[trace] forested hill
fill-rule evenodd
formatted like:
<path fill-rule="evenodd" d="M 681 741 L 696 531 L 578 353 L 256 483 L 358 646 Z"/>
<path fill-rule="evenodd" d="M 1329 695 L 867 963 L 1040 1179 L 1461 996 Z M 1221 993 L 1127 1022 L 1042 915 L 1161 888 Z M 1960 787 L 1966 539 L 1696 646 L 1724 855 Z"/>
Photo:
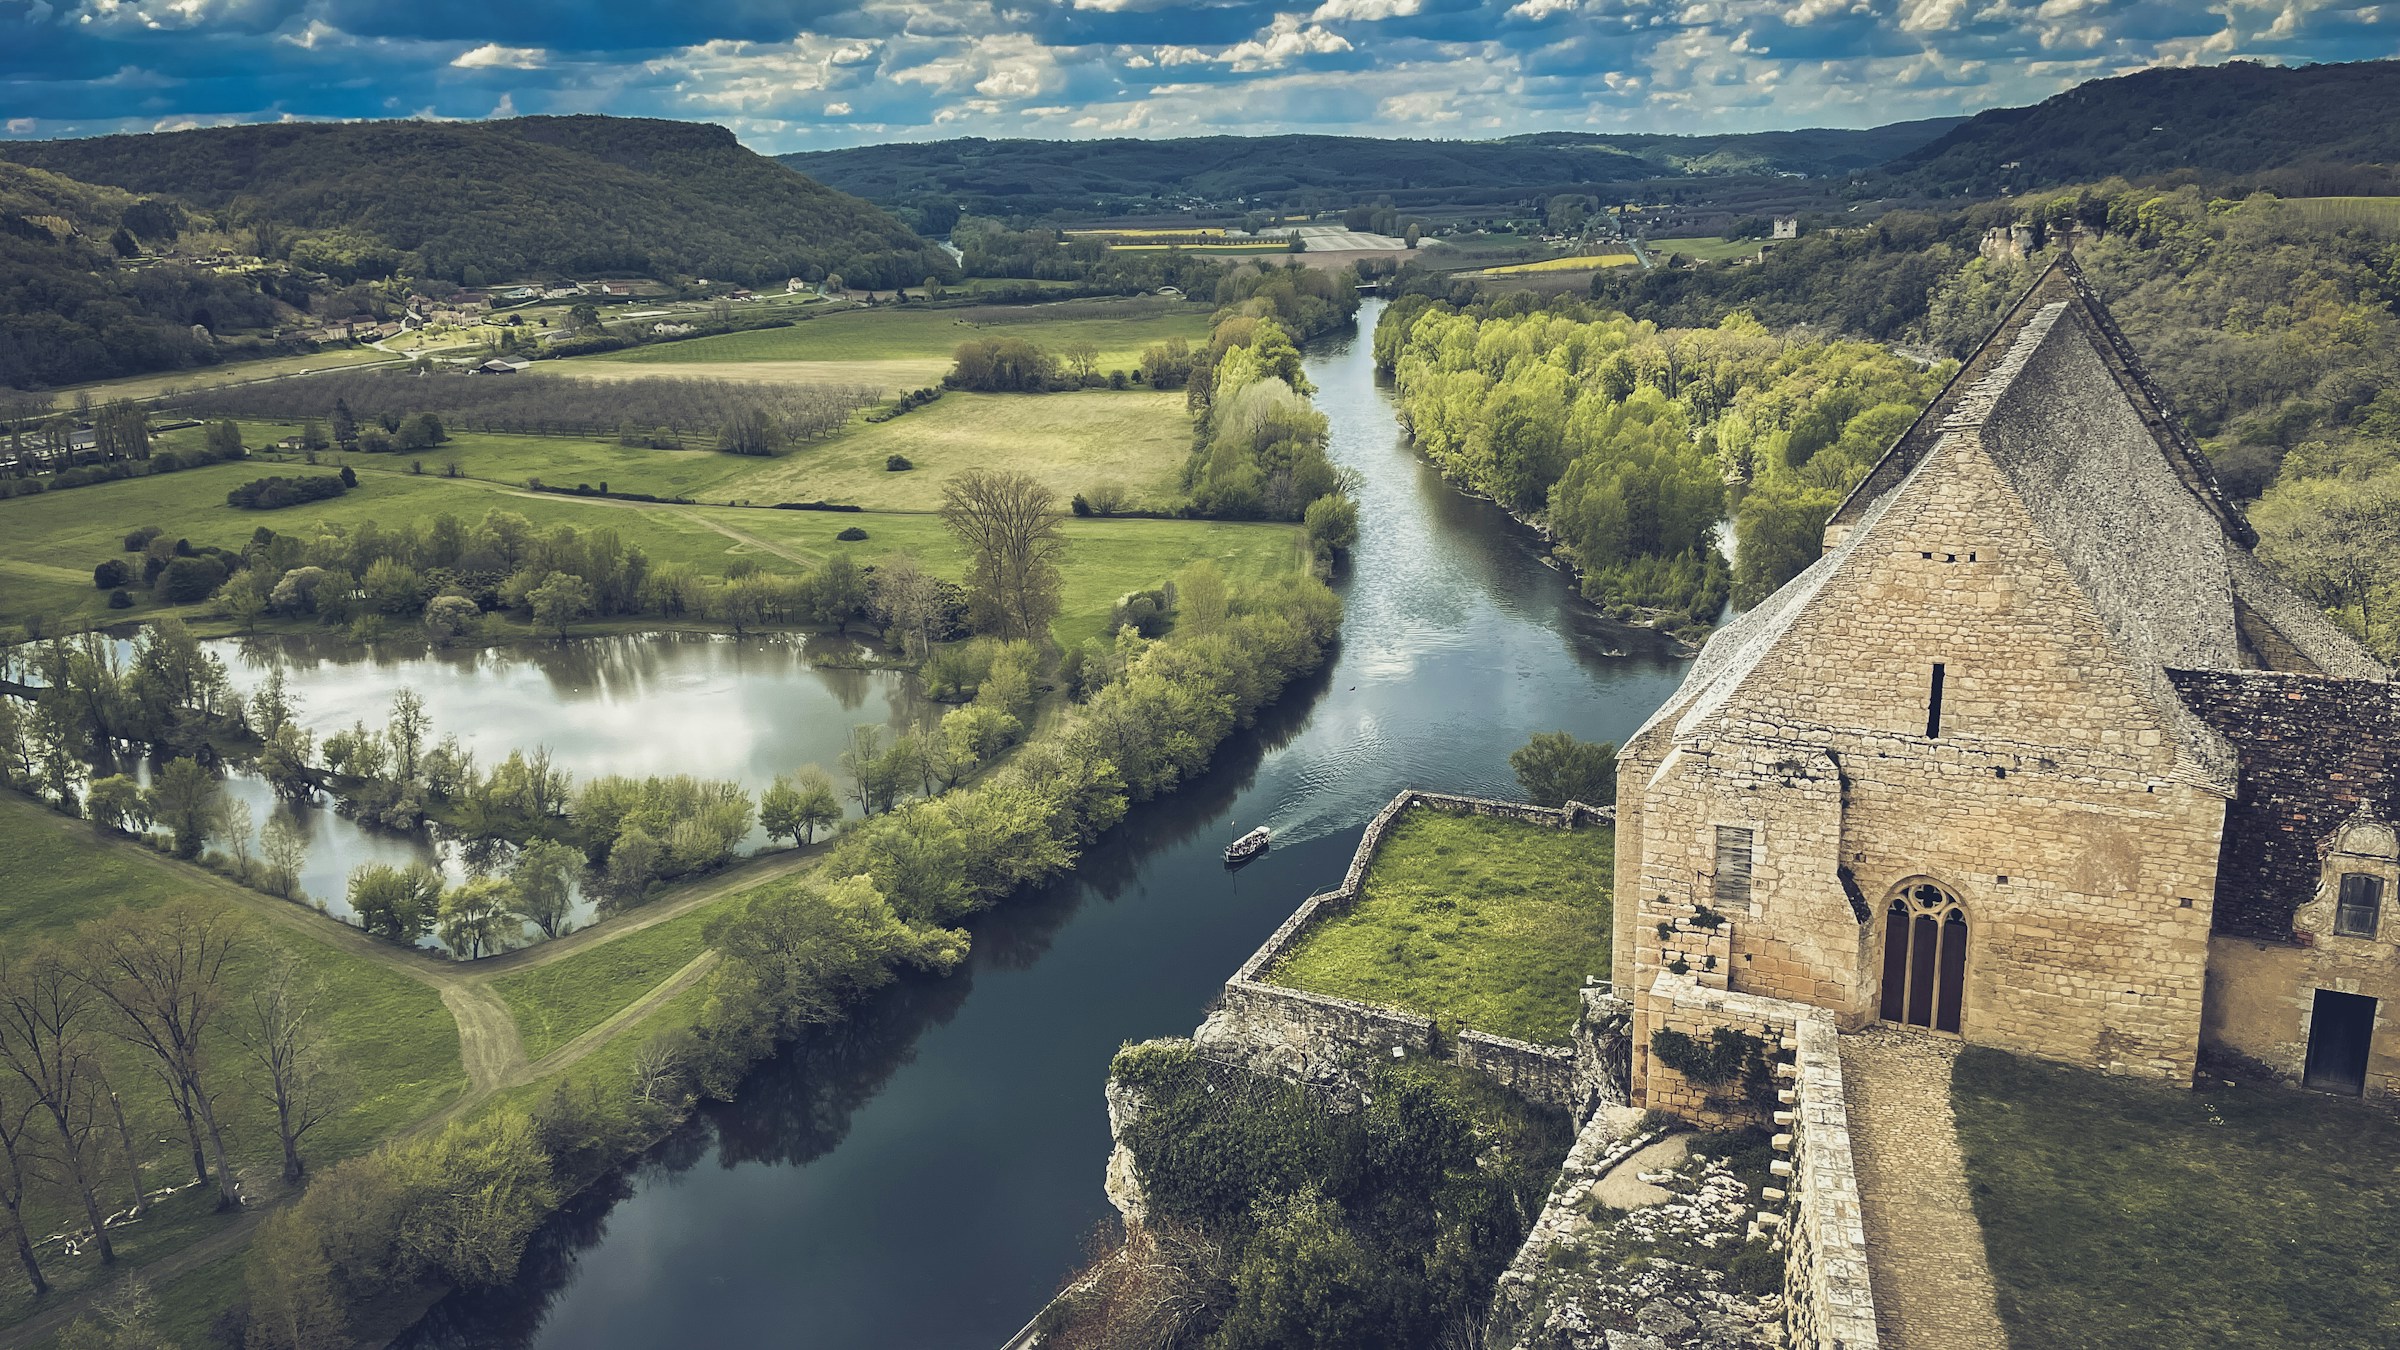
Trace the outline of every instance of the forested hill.
<path fill-rule="evenodd" d="M 473 124 L 406 121 L 242 126 L 74 140 L 0 143 L 0 157 L 91 183 L 182 201 L 232 227 L 259 231 L 266 253 L 288 252 L 346 280 L 401 272 L 473 284 L 526 277 L 630 274 L 701 276 L 758 284 L 817 269 L 881 287 L 954 271 L 948 259 L 883 211 L 745 149 L 721 126 L 685 122 L 581 116 L 524 118 Z"/>
<path fill-rule="evenodd" d="M 1077 141 L 963 139 L 790 154 L 782 162 L 833 186 L 891 206 L 946 198 L 972 214 L 1011 215 L 1134 208 L 1182 198 L 1275 200 L 1313 188 L 1347 201 L 1360 194 L 1390 193 L 1405 205 L 1443 200 L 1510 200 L 1531 192 L 1697 173 L 1842 174 L 1880 164 L 1951 129 L 1960 119 L 1935 119 L 1864 130 L 1808 130 L 1699 136 L 1542 133 L 1489 141 L 1406 140 L 1316 135 Z"/>
<path fill-rule="evenodd" d="M 1888 193 L 1939 197 L 1991 197 L 2062 184 L 2098 181 L 2114 174 L 2135 180 L 2190 169 L 2208 177 L 2312 172 L 2337 179 L 2336 166 L 2400 164 L 2400 60 L 2283 68 L 2240 62 L 2207 68 L 2157 69 L 2086 83 L 2032 107 L 1986 110 L 1926 145 L 1895 157 L 1879 187 Z M 2315 186 L 2302 182 L 2278 185 L 2303 192 L 2344 191 L 2337 181 Z"/>

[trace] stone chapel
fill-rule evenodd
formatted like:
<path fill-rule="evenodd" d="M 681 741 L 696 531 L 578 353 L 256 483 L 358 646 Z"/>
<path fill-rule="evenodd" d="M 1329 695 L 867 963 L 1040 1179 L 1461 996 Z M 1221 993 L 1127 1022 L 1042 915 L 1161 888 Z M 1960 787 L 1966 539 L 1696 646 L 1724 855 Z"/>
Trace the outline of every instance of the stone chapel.
<path fill-rule="evenodd" d="M 1633 1096 L 1649 1074 L 1650 991 L 1666 971 L 1713 988 L 1819 1005 L 1850 1029 L 1881 1020 L 2084 1067 L 2190 1083 L 2204 1047 L 2328 1092 L 2400 1095 L 2400 688 L 2383 666 L 2253 558 L 2255 538 L 2073 261 L 2062 255 L 1833 515 L 1817 562 L 1711 638 L 1676 693 L 1621 750 L 1614 967 L 1634 1012 Z"/>

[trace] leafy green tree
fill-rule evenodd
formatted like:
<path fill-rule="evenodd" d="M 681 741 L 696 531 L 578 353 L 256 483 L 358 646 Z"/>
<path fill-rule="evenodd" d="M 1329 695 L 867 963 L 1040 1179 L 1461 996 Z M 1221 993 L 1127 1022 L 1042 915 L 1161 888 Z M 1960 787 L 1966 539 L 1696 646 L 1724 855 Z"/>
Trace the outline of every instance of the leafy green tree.
<path fill-rule="evenodd" d="M 209 422 L 205 431 L 205 444 L 210 457 L 218 459 L 230 459 L 242 457 L 244 449 L 239 425 L 228 418 Z"/>
<path fill-rule="evenodd" d="M 93 779 L 86 789 L 85 808 L 88 818 L 103 828 L 128 833 L 139 833 L 147 829 L 151 822 L 145 795 L 136 781 L 124 774 Z"/>
<path fill-rule="evenodd" d="M 851 793 L 864 815 L 872 816 L 891 809 L 900 788 L 886 751 L 883 726 L 863 723 L 853 728 L 846 748 L 840 753 L 839 764 L 852 781 Z"/>
<path fill-rule="evenodd" d="M 1617 745 L 1613 742 L 1584 742 L 1564 732 L 1536 733 L 1510 757 L 1510 765 L 1526 795 L 1538 805 L 1557 807 L 1575 800 L 1592 806 L 1615 802 Z"/>
<path fill-rule="evenodd" d="M 349 879 L 348 902 L 363 930 L 397 944 L 412 945 L 429 932 L 439 911 L 444 887 L 440 872 L 421 862 L 403 868 L 372 862 L 355 870 Z"/>
<path fill-rule="evenodd" d="M 527 600 L 537 626 L 551 629 L 563 641 L 570 624 L 590 613 L 593 606 L 592 588 L 581 576 L 561 572 L 554 574 L 528 594 Z"/>
<path fill-rule="evenodd" d="M 521 901 L 507 881 L 496 878 L 475 878 L 446 892 L 439 901 L 436 930 L 444 944 L 457 954 L 472 960 L 507 949 L 519 922 L 516 912 Z"/>
<path fill-rule="evenodd" d="M 1214 1342 L 1226 1350 L 1349 1350 L 1375 1343 L 1376 1315 L 1369 1303 L 1380 1281 L 1369 1254 L 1345 1222 L 1338 1205 L 1307 1189 L 1263 1205 L 1260 1225 L 1233 1277 L 1233 1300 Z"/>
<path fill-rule="evenodd" d="M 766 890 L 735 911 L 711 921 L 706 932 L 709 945 L 723 955 L 723 973 L 706 1017 L 711 1024 L 756 1025 L 779 1037 L 841 1019 L 861 997 L 890 982 L 902 964 L 944 972 L 965 956 L 965 935 L 944 930 L 917 930 L 906 924 L 868 878 L 853 875 L 825 887 L 797 881 Z"/>
<path fill-rule="evenodd" d="M 173 835 L 175 856 L 187 859 L 196 858 L 209 837 L 220 828 L 223 810 L 223 788 L 219 780 L 191 757 L 172 759 L 158 774 L 146 797 L 149 816 Z"/>
<path fill-rule="evenodd" d="M 436 645 L 446 647 L 459 639 L 474 634 L 480 626 L 481 610 L 474 600 L 462 595 L 442 593 L 424 603 L 423 625 Z"/>
<path fill-rule="evenodd" d="M 551 840 L 537 839 L 521 848 L 508 874 L 516 918 L 534 925 L 545 937 L 556 938 L 569 931 L 574 879 L 581 873 L 584 857 L 577 849 Z"/>

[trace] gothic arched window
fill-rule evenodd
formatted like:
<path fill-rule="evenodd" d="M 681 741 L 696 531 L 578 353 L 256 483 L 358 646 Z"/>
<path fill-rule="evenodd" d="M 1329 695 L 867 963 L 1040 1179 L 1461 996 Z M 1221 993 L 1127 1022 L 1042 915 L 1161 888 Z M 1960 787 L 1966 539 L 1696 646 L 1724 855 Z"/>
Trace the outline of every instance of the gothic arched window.
<path fill-rule="evenodd" d="M 1904 884 L 1892 897 L 1887 912 L 1880 1016 L 1885 1020 L 1956 1034 L 1961 1030 L 1969 924 L 1959 899 L 1934 882 L 1921 880 Z"/>

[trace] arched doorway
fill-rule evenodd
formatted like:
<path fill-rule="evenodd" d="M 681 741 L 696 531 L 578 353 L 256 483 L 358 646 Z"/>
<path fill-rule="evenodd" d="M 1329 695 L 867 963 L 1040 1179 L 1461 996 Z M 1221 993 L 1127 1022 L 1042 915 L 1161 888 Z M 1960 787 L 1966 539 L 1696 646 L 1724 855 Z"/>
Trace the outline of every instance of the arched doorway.
<path fill-rule="evenodd" d="M 1894 895 L 1887 910 L 1880 1017 L 1885 1020 L 1958 1035 L 1961 1029 L 1969 924 L 1960 901 L 1931 880 L 1905 883 Z"/>

